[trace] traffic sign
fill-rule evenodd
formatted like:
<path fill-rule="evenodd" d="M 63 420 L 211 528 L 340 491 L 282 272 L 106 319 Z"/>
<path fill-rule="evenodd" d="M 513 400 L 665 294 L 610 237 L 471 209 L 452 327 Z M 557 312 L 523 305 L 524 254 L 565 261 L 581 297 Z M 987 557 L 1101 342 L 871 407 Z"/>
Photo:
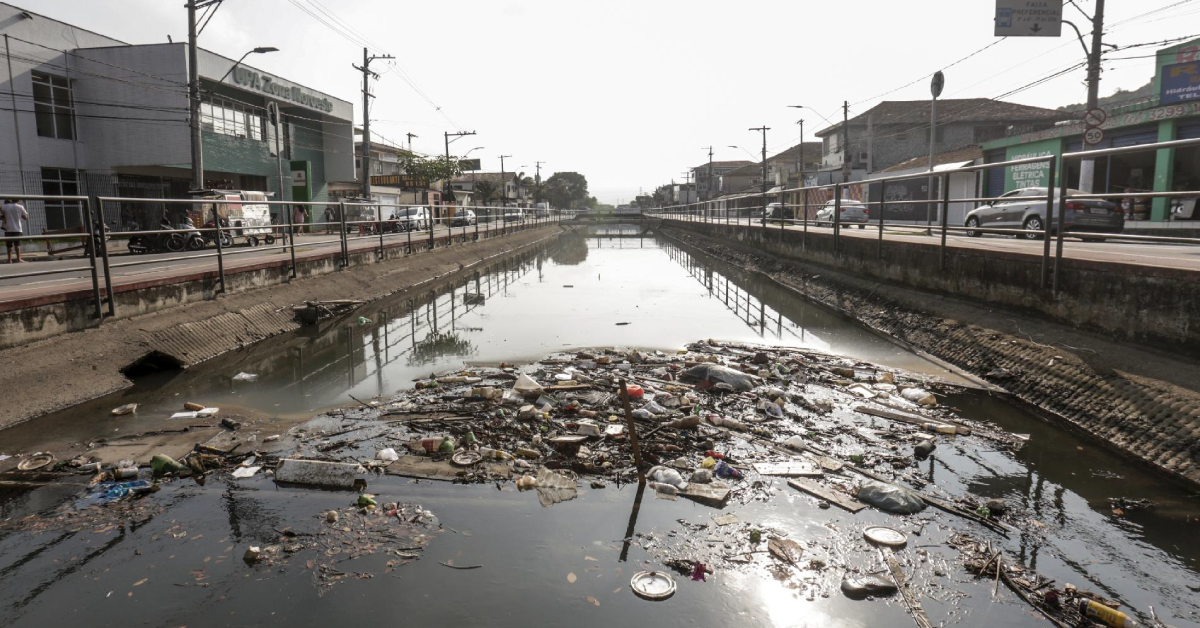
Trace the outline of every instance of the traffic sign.
<path fill-rule="evenodd" d="M 1005 36 L 1058 37 L 1061 33 L 1063 6 L 1063 0 L 996 0 L 996 6 L 994 36 Z"/>
<path fill-rule="evenodd" d="M 940 96 L 943 90 L 945 81 L 943 73 L 940 71 L 936 71 L 932 78 L 931 85 L 931 92 L 933 97 L 936 98 Z"/>
<path fill-rule="evenodd" d="M 1092 146 L 1099 144 L 1103 140 L 1104 134 L 1103 130 L 1097 127 L 1089 127 L 1084 134 L 1084 140 L 1087 145 Z"/>
<path fill-rule="evenodd" d="M 1102 109 L 1097 108 L 1091 110 L 1086 113 L 1084 119 L 1086 126 L 1091 127 L 1098 127 L 1104 124 L 1107 119 L 1107 113 Z"/>

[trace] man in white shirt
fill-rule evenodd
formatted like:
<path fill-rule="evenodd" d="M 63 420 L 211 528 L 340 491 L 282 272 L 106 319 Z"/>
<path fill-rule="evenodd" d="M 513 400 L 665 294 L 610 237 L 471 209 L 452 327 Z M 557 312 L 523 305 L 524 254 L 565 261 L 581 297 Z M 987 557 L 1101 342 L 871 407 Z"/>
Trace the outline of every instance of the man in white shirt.
<path fill-rule="evenodd" d="M 0 209 L 0 220 L 3 226 L 5 238 L 18 237 L 23 235 L 23 221 L 27 222 L 29 216 L 24 206 L 14 200 L 7 200 Z M 6 240 L 8 263 L 13 263 L 13 250 L 16 249 L 16 263 L 22 263 L 20 241 Z"/>

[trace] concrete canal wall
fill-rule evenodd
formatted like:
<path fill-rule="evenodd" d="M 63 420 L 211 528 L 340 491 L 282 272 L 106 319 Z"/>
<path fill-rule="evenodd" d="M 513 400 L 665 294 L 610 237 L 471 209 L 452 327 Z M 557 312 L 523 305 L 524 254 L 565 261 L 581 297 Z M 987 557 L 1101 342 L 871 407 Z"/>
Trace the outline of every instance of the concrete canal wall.
<path fill-rule="evenodd" d="M 806 239 L 801 231 L 705 223 L 669 221 L 666 226 L 733 241 L 784 259 L 820 265 L 854 275 L 1021 310 L 1030 314 L 1045 316 L 1074 327 L 1102 332 L 1117 338 L 1153 344 L 1169 351 L 1200 355 L 1200 273 L 1177 269 L 1064 258 L 1057 298 L 1040 289 L 1041 257 L 1011 252 L 948 247 L 944 272 L 941 268 L 940 251 L 935 239 L 928 243 L 883 241 L 882 256 L 876 239 L 840 237 L 836 253 L 832 235 L 826 232 L 809 232 Z"/>
<path fill-rule="evenodd" d="M 796 255 L 779 255 L 775 231 L 764 240 L 759 233 L 732 239 L 724 228 L 682 226 L 674 223 L 659 230 L 665 237 L 744 269 L 766 275 L 798 295 L 829 308 L 916 349 L 924 351 L 1003 388 L 1046 419 L 1093 437 L 1098 446 L 1110 447 L 1170 475 L 1194 485 L 1200 485 L 1200 362 L 1195 354 L 1175 354 L 1058 324 L 1032 306 L 1023 311 L 919 290 L 877 280 L 876 276 L 908 277 L 919 283 L 915 269 L 866 272 L 867 260 L 849 263 L 844 271 L 792 260 Z M 1014 286 L 1003 289 L 1018 306 Z M 833 258 L 829 253 L 813 255 L 822 262 Z M 1163 281 L 1161 290 L 1176 290 L 1171 282 Z M 955 263 L 969 266 L 968 255 Z M 912 259 L 919 261 L 924 253 L 915 251 Z M 995 268 L 995 276 L 1003 278 L 1005 273 Z M 928 282 L 939 285 L 945 280 L 933 279 Z M 1155 303 L 1171 298 L 1161 294 Z"/>
<path fill-rule="evenodd" d="M 71 333 L 61 333 L 0 350 L 0 390 L 5 390 L 5 403 L 0 404 L 0 429 L 128 387 L 133 384 L 123 371 L 135 364 L 186 368 L 226 352 L 246 348 L 261 340 L 298 328 L 290 308 L 308 301 L 345 299 L 369 301 L 422 288 L 556 237 L 564 230 L 556 224 L 547 226 L 405 256 L 399 249 L 389 249 L 387 259 L 379 260 L 376 249 L 351 254 L 351 268 L 337 272 L 339 253 L 305 261 L 296 280 L 288 280 L 286 267 L 274 262 L 227 276 L 227 294 L 214 295 L 214 273 L 120 292 L 118 309 L 124 316 Z M 81 305 L 44 304 L 35 306 L 47 312 L 63 307 L 93 308 L 89 301 Z"/>

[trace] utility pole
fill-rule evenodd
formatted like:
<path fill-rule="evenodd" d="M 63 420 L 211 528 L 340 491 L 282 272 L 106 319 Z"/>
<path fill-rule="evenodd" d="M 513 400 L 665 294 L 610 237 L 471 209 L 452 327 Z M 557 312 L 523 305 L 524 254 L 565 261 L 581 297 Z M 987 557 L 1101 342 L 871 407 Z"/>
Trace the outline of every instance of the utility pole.
<path fill-rule="evenodd" d="M 535 161 L 535 166 L 536 170 L 535 181 L 536 185 L 535 190 L 535 203 L 541 203 L 541 198 L 540 191 L 541 187 L 540 166 L 547 162 L 541 161 Z"/>
<path fill-rule="evenodd" d="M 13 116 L 14 134 L 18 163 L 18 175 L 21 181 L 21 190 L 22 194 L 27 193 L 24 175 L 23 156 L 20 137 L 20 133 L 16 95 L 9 44 L 9 35 L 4 33 L 5 47 L 5 54 L 7 63 Z"/>
<path fill-rule="evenodd" d="M 800 128 L 800 137 L 798 161 L 798 173 L 799 183 L 798 187 L 804 187 L 804 151 L 803 147 L 804 139 L 804 120 L 801 119 L 797 122 Z"/>
<path fill-rule="evenodd" d="M 507 183 L 505 179 L 505 172 L 504 159 L 513 157 L 511 155 L 500 155 L 499 158 L 501 161 L 501 179 L 500 181 L 502 197 L 502 205 L 505 209 L 507 206 Z"/>
<path fill-rule="evenodd" d="M 196 12 L 201 0 L 188 0 L 187 6 L 188 16 L 188 37 L 189 41 L 188 54 L 188 82 L 192 180 L 192 186 L 194 190 L 204 189 L 204 174 L 200 110 L 200 97 L 198 72 L 197 33 Z M 211 0 L 202 4 L 211 4 Z"/>
<path fill-rule="evenodd" d="M 848 121 L 848 101 L 844 101 L 843 110 L 843 148 L 842 152 L 843 156 L 843 182 L 849 182 L 852 174 L 852 169 L 853 155 L 850 149 L 850 143 Z"/>
<path fill-rule="evenodd" d="M 412 154 L 412 139 L 419 136 L 410 132 L 406 133 L 408 145 L 408 151 Z"/>
<path fill-rule="evenodd" d="M 707 201 L 711 199 L 712 195 L 712 185 L 714 173 L 713 172 L 713 148 L 711 145 L 707 147 L 708 155 L 708 169 L 706 181 L 705 198 L 701 200 Z"/>
<path fill-rule="evenodd" d="M 762 176 L 761 185 L 763 208 L 762 224 L 765 228 L 766 223 L 767 187 L 767 167 L 766 144 L 766 131 L 771 128 L 763 126 L 762 127 L 750 128 L 749 131 L 761 131 L 762 135 Z"/>
<path fill-rule="evenodd" d="M 929 167 L 930 177 L 927 185 L 928 191 L 926 200 L 931 202 L 934 198 L 935 189 L 938 184 L 937 177 L 933 175 L 935 163 L 937 120 L 937 99 L 944 89 L 944 74 L 940 71 L 936 71 L 931 82 L 931 115 L 929 161 Z M 931 225 L 933 205 L 927 201 L 926 206 L 927 225 Z M 880 193 L 885 194 L 886 190 Z M 931 233 L 927 230 L 927 235 Z"/>
<path fill-rule="evenodd" d="M 444 132 L 445 150 L 445 158 L 447 165 L 450 163 L 449 144 L 450 143 L 449 136 L 455 136 L 456 140 L 464 136 L 476 135 L 475 131 L 469 132 Z M 446 197 L 450 194 L 451 184 L 449 178 L 443 182 L 443 189 L 442 206 L 445 207 L 446 203 Z"/>
<path fill-rule="evenodd" d="M 372 96 L 369 90 L 369 82 L 371 75 L 378 79 L 379 75 L 369 70 L 370 62 L 377 59 L 395 59 L 390 55 L 384 55 L 370 56 L 368 48 L 364 47 L 363 52 L 363 66 L 351 65 L 363 73 L 363 136 L 361 162 L 361 170 L 363 178 L 362 189 L 364 198 L 371 200 L 370 167 L 370 132 L 369 101 Z"/>
<path fill-rule="evenodd" d="M 1088 56 L 1088 88 L 1086 108 L 1090 111 L 1098 108 L 1098 97 L 1099 87 L 1105 0 L 1096 0 L 1095 13 L 1091 18 L 1092 25 L 1091 46 Z M 1095 162 L 1092 158 L 1081 161 L 1079 187 L 1082 192 L 1089 193 L 1094 191 L 1094 184 Z M 1052 181 L 1047 184 L 1048 188 L 1053 188 L 1056 184 Z M 1058 174 L 1065 178 L 1065 171 Z"/>

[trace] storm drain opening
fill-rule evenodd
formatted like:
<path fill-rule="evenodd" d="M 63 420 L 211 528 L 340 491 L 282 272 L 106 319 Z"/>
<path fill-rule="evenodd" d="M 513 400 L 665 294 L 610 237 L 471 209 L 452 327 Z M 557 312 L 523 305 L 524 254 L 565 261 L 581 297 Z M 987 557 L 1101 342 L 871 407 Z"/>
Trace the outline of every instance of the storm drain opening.
<path fill-rule="evenodd" d="M 130 379 L 135 379 L 156 373 L 168 371 L 178 371 L 183 369 L 184 365 L 179 359 L 171 355 L 156 350 L 147 353 L 121 369 L 121 373 Z"/>

